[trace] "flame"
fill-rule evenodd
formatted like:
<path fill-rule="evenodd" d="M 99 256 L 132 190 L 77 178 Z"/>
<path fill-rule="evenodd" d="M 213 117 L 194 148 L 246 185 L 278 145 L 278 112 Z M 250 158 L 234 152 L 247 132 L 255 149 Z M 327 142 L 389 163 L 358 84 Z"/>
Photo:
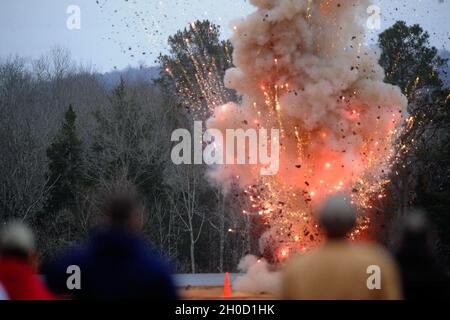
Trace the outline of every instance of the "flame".
<path fill-rule="evenodd" d="M 363 35 L 363 28 L 355 22 L 364 11 L 366 0 L 332 1 L 293 1 L 251 0 L 259 9 L 237 25 L 237 30 L 231 40 L 235 48 L 233 60 L 236 67 L 226 71 L 225 84 L 242 95 L 242 104 L 227 104 L 226 110 L 218 108 L 208 123 L 209 127 L 223 129 L 240 127 L 244 119 L 259 119 L 254 122 L 246 122 L 250 128 L 280 128 L 280 173 L 271 177 L 260 177 L 258 168 L 246 166 L 224 166 L 210 174 L 224 184 L 230 177 L 239 176 L 237 183 L 243 186 L 249 205 L 244 214 L 259 216 L 268 229 L 261 239 L 261 251 L 271 248 L 282 260 L 291 252 L 308 250 L 321 242 L 323 235 L 314 218 L 315 208 L 328 196 L 338 192 L 346 192 L 361 211 L 357 227 L 349 237 L 355 239 L 363 236 L 370 226 L 369 212 L 373 208 L 372 198 L 381 199 L 394 152 L 393 138 L 399 133 L 398 127 L 402 124 L 406 100 L 398 88 L 383 83 L 383 72 L 377 61 L 377 53 L 354 40 Z M 299 21 L 296 28 L 291 21 Z M 305 26 L 299 23 L 306 20 Z"/>

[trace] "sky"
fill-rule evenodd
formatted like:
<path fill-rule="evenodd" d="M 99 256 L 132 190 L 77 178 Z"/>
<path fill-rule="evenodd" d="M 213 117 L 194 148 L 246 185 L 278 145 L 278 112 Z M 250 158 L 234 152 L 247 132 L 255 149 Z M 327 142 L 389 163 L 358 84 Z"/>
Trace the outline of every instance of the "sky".
<path fill-rule="evenodd" d="M 61 46 L 70 50 L 74 59 L 79 62 L 93 66 L 97 71 L 102 72 L 143 64 L 150 66 L 154 65 L 159 53 L 167 53 L 167 37 L 198 19 L 208 19 L 221 26 L 223 38 L 230 37 L 232 21 L 246 16 L 255 9 L 245 0 L 41 0 L 37 1 L 23 0 L 2 0 L 0 6 L 0 60 L 16 54 L 28 58 L 36 58 L 49 52 L 53 46 Z M 449 15 L 450 11 L 450 0 L 373 0 L 381 9 L 381 26 L 382 30 L 390 26 L 397 20 L 404 20 L 409 24 L 418 23 L 431 34 L 432 44 L 440 49 L 449 49 L 450 39 Z M 73 12 L 66 12 L 73 4 L 80 9 L 80 29 L 69 29 L 66 24 Z M 373 30 L 369 32 L 369 38 L 376 38 Z"/>

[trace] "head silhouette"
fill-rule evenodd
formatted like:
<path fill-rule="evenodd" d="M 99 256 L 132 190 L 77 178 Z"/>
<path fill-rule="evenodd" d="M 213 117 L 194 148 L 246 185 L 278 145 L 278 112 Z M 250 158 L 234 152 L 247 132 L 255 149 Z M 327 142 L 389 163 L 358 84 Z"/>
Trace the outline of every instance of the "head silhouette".
<path fill-rule="evenodd" d="M 355 227 L 356 221 L 356 209 L 344 195 L 336 195 L 328 198 L 319 210 L 318 217 L 318 221 L 325 231 L 329 239 L 344 239 L 349 232 Z"/>
<path fill-rule="evenodd" d="M 10 222 L 5 225 L 0 232 L 0 255 L 18 258 L 27 260 L 31 258 L 34 253 L 35 249 L 35 239 L 32 231 L 25 225 L 19 222 Z"/>

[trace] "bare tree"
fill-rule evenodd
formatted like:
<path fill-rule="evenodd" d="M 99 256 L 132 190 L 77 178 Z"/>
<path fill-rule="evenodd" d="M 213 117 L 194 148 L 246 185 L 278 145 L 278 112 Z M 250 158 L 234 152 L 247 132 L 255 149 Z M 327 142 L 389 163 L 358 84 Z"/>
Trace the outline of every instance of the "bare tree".
<path fill-rule="evenodd" d="M 189 239 L 191 270 L 192 273 L 196 273 L 196 258 L 195 251 L 196 245 L 201 236 L 206 219 L 204 210 L 202 210 L 199 199 L 201 193 L 205 186 L 205 182 L 203 172 L 199 166 L 171 166 L 172 173 L 167 177 L 167 182 L 171 188 L 169 196 L 176 215 L 183 227 L 184 231 L 188 233 Z"/>

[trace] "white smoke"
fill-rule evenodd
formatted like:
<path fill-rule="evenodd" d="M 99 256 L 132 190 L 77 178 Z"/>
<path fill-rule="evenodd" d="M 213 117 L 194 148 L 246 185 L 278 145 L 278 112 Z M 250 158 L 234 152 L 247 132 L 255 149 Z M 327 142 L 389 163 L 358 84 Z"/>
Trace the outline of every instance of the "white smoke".
<path fill-rule="evenodd" d="M 236 278 L 236 279 L 233 283 L 233 291 L 257 294 L 263 294 L 261 293 L 279 295 L 280 291 L 281 275 L 279 271 L 271 271 L 269 264 L 263 259 L 259 259 L 251 254 L 242 259 L 238 266 L 238 269 L 246 274 Z"/>
<path fill-rule="evenodd" d="M 224 133 L 226 129 L 277 128 L 281 131 L 280 171 L 276 176 L 262 180 L 259 166 L 223 166 L 211 173 L 212 177 L 225 186 L 232 181 L 238 181 L 243 189 L 251 185 L 258 185 L 259 194 L 253 196 L 253 206 L 258 209 L 270 226 L 274 243 L 284 243 L 283 256 L 295 246 L 295 251 L 307 249 L 307 244 L 320 239 L 310 218 L 315 205 L 332 194 L 344 192 L 351 194 L 355 203 L 361 207 L 370 208 L 370 195 L 381 193 L 393 152 L 392 138 L 407 116 L 405 109 L 407 101 L 398 87 L 384 83 L 384 72 L 378 62 L 380 51 L 364 45 L 364 24 L 368 17 L 366 12 L 370 0 L 250 0 L 258 8 L 254 13 L 234 24 L 234 34 L 231 40 L 234 48 L 233 59 L 235 67 L 226 72 L 225 85 L 235 90 L 242 98 L 241 103 L 217 108 L 214 115 L 208 122 L 208 127 L 220 129 Z"/>

